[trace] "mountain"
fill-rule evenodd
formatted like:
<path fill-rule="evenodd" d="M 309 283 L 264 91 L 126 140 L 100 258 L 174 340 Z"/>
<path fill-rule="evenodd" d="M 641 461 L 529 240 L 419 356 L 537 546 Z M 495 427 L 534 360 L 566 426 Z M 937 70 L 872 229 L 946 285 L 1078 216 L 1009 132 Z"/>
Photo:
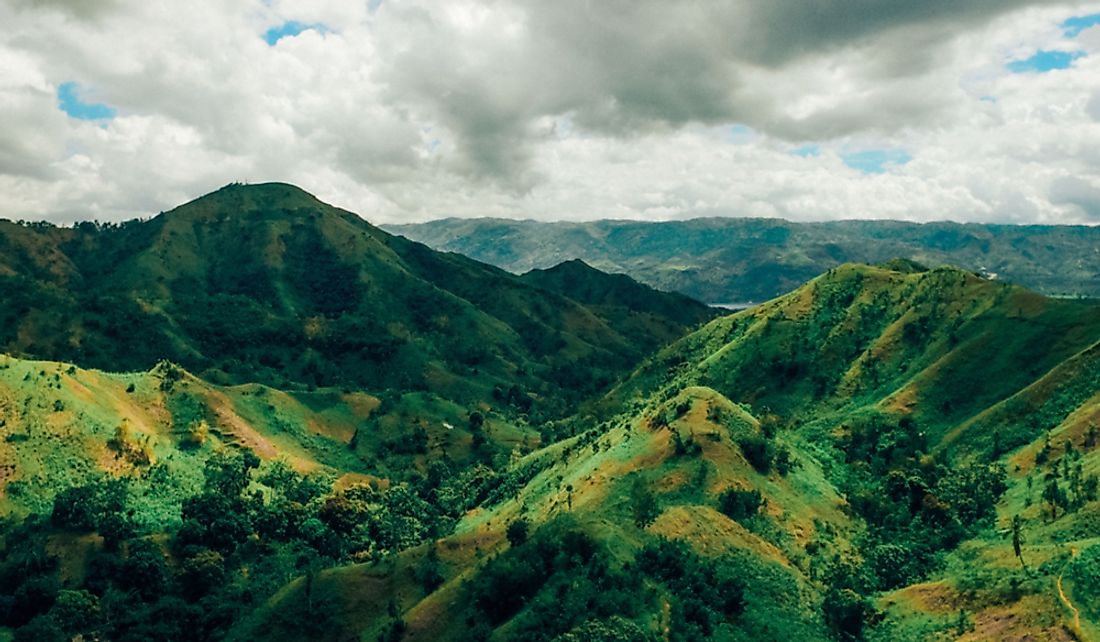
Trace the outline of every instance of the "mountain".
<path fill-rule="evenodd" d="M 633 298 L 596 309 L 570 298 L 569 288 L 539 288 L 514 275 L 455 254 L 444 254 L 380 230 L 354 214 L 328 206 L 296 187 L 283 184 L 229 186 L 148 220 L 114 225 L 79 224 L 72 228 L 0 222 L 0 295 L 6 303 L 0 314 L 0 348 L 10 354 L 114 371 L 142 371 L 165 358 L 217 383 L 260 382 L 282 387 L 339 385 L 376 390 L 427 390 L 456 401 L 489 400 L 514 387 L 510 402 L 554 413 L 606 385 L 651 350 L 713 316 L 706 307 L 591 271 L 585 274 L 584 287 L 597 291 L 603 278 L 615 282 L 606 289 L 629 288 Z M 619 324 L 659 325 L 660 332 L 620 334 Z"/>
<path fill-rule="evenodd" d="M 568 297 L 586 306 L 631 340 L 634 345 L 649 346 L 656 342 L 663 345 L 683 336 L 685 328 L 692 328 L 718 315 L 717 311 L 686 296 L 675 293 L 658 293 L 622 274 L 608 274 L 592 268 L 579 259 L 573 259 L 547 269 L 536 269 L 520 275 L 522 281 L 542 290 Z"/>
<path fill-rule="evenodd" d="M 1042 423 L 1025 423 L 1019 418 L 1039 412 L 1039 406 L 1019 408 L 1015 424 L 985 425 L 988 410 L 1011 400 L 1059 369 L 1095 353 L 1100 339 L 1100 307 L 1094 303 L 1046 298 L 1018 286 L 991 281 L 955 268 L 915 271 L 910 264 L 904 272 L 879 267 L 845 264 L 826 273 L 793 292 L 744 312 L 719 319 L 659 352 L 610 396 L 626 400 L 680 385 L 706 385 L 735 400 L 783 417 L 829 423 L 873 420 L 876 416 L 907 417 L 921 426 L 929 443 L 990 440 L 993 427 L 1003 428 L 1002 449 L 1027 443 L 1064 417 L 1052 416 Z M 1059 385 L 1076 381 L 1075 397 L 1052 404 L 1069 413 L 1091 395 L 1092 377 L 1061 375 Z"/>
<path fill-rule="evenodd" d="M 776 219 L 709 218 L 664 222 L 640 222 L 605 220 L 581 223 L 452 218 L 418 224 L 385 226 L 389 230 L 442 250 L 459 252 L 517 273 L 553 265 L 565 258 L 577 258 L 603 271 L 626 273 L 641 282 L 668 291 L 677 291 L 710 303 L 760 302 L 784 294 L 819 274 L 847 262 L 874 264 L 901 257 L 932 266 L 948 264 L 1023 285 L 1049 295 L 1100 296 L 1100 227 L 934 223 L 919 224 L 893 221 L 848 221 L 797 223 Z"/>

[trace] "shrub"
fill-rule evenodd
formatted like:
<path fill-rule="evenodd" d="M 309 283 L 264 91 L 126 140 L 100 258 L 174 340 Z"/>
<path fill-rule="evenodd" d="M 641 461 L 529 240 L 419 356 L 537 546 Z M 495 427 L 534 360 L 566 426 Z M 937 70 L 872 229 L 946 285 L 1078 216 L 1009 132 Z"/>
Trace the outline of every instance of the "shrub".
<path fill-rule="evenodd" d="M 724 514 L 734 520 L 740 521 L 756 515 L 765 502 L 759 490 L 743 490 L 734 488 L 724 491 L 719 498 L 719 510 Z"/>
<path fill-rule="evenodd" d="M 506 533 L 507 538 L 512 546 L 518 546 L 523 544 L 527 540 L 529 528 L 529 524 L 525 519 L 521 518 L 509 524 Z"/>
<path fill-rule="evenodd" d="M 774 457 L 774 448 L 771 442 L 764 437 L 756 436 L 748 436 L 738 439 L 738 444 L 745 458 L 756 471 L 762 474 L 766 474 L 770 471 Z"/>

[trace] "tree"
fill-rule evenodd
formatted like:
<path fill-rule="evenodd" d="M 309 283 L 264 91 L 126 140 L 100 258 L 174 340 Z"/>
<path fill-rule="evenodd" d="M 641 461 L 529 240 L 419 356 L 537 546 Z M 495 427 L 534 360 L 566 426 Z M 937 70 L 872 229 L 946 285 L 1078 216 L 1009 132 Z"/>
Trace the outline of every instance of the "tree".
<path fill-rule="evenodd" d="M 70 638 L 64 631 L 54 617 L 43 615 L 35 618 L 24 626 L 16 630 L 12 642 L 69 642 Z"/>
<path fill-rule="evenodd" d="M 738 444 L 745 458 L 755 470 L 761 474 L 767 474 L 771 468 L 774 456 L 774 448 L 771 442 L 765 438 L 760 436 L 746 436 L 738 440 Z"/>
<path fill-rule="evenodd" d="M 98 518 L 97 530 L 104 539 L 104 545 L 109 551 L 117 548 L 121 542 L 132 537 L 135 533 L 134 525 L 127 515 L 120 512 L 108 512 Z"/>
<path fill-rule="evenodd" d="M 524 518 L 519 518 L 509 524 L 506 533 L 507 538 L 512 546 L 520 546 L 528 539 L 529 523 Z"/>
<path fill-rule="evenodd" d="M 425 594 L 430 594 L 443 583 L 445 579 L 440 571 L 440 564 L 437 549 L 434 541 L 428 548 L 426 555 L 417 570 L 417 578 L 421 584 Z"/>
<path fill-rule="evenodd" d="M 170 577 L 163 552 L 158 545 L 149 540 L 139 538 L 130 543 L 127 557 L 122 565 L 118 584 L 123 588 L 135 591 L 143 599 L 150 602 L 154 601 L 168 592 Z"/>
<path fill-rule="evenodd" d="M 95 528 L 96 489 L 94 485 L 88 484 L 81 486 L 75 486 L 63 490 L 55 497 L 51 517 L 51 522 L 55 527 L 71 529 L 81 531 L 90 531 Z"/>
<path fill-rule="evenodd" d="M 632 485 L 630 495 L 634 524 L 640 528 L 645 528 L 654 522 L 661 512 L 659 504 L 655 495 L 640 476 L 636 476 Z"/>
<path fill-rule="evenodd" d="M 1051 477 L 1044 489 L 1042 495 L 1042 499 L 1048 503 L 1050 508 L 1052 521 L 1057 518 L 1057 507 L 1063 504 L 1064 500 L 1064 493 L 1059 485 L 1056 477 Z"/>
<path fill-rule="evenodd" d="M 1014 515 L 1012 522 L 1012 542 L 1014 554 L 1018 558 L 1025 573 L 1029 571 L 1022 555 L 1022 545 L 1023 541 L 1022 532 L 1022 518 L 1018 515 Z"/>
<path fill-rule="evenodd" d="M 719 510 L 731 519 L 739 521 L 756 515 L 765 502 L 759 490 L 744 490 L 732 488 L 722 493 L 719 499 Z"/>
<path fill-rule="evenodd" d="M 223 451 L 215 453 L 206 461 L 204 472 L 205 488 L 207 492 L 216 493 L 228 498 L 235 499 L 240 497 L 249 484 L 251 470 L 259 466 L 260 460 L 251 450 L 243 450 L 239 452 Z"/>
<path fill-rule="evenodd" d="M 857 640 L 862 639 L 863 629 L 868 618 L 874 613 L 874 609 L 868 599 L 848 588 L 834 588 L 827 591 L 822 604 L 822 609 L 826 622 L 842 640 Z"/>
<path fill-rule="evenodd" d="M 224 582 L 225 575 L 224 558 L 220 553 L 207 549 L 199 552 L 183 561 L 180 570 L 180 582 L 184 597 L 191 601 L 197 600 L 204 595 L 210 593 Z"/>
<path fill-rule="evenodd" d="M 99 597 L 85 590 L 60 590 L 50 614 L 65 633 L 73 635 L 89 633 L 99 627 L 101 620 Z"/>

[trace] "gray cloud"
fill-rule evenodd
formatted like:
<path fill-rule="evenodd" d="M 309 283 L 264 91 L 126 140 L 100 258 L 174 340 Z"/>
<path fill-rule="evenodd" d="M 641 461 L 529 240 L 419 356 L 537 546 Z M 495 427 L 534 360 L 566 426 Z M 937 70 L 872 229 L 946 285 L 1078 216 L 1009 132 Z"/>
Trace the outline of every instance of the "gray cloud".
<path fill-rule="evenodd" d="M 1094 4 L 1055 10 L 1045 1 L 744 0 L 733 2 L 590 0 L 477 0 L 385 2 L 370 13 L 366 4 L 332 0 L 198 0 L 188 6 L 138 1 L 19 0 L 0 7 L 0 21 L 15 27 L 0 33 L 0 69 L 0 107 L 8 126 L 0 134 L 0 216 L 15 207 L 57 218 L 133 216 L 234 180 L 289 180 L 380 221 L 455 215 L 678 217 L 697 215 L 780 215 L 803 219 L 847 217 L 959 218 L 973 220 L 1085 220 L 1088 213 L 1056 179 L 1100 172 L 1096 44 L 1063 38 L 1057 24 L 1072 12 L 1100 11 Z M 108 124 L 69 120 L 56 109 L 56 86 L 73 80 L 119 112 Z M 1080 48 L 1090 51 L 1066 71 L 1012 76 L 1004 62 L 1040 48 Z M 844 154 L 865 149 L 903 149 L 913 160 L 872 177 L 844 164 Z M 287 20 L 326 25 L 267 45 L 261 34 Z"/>
<path fill-rule="evenodd" d="M 1090 222 L 1100 222 L 1100 187 L 1079 177 L 1069 176 L 1063 176 L 1053 181 L 1050 188 L 1049 195 L 1051 202 L 1058 204 L 1063 204 L 1075 206 L 1080 209 Z"/>
<path fill-rule="evenodd" d="M 120 3 L 116 0 L 15 0 L 15 5 L 23 9 L 36 10 L 56 10 L 80 19 L 92 19 L 100 17 L 117 8 Z"/>
<path fill-rule="evenodd" d="M 738 49 L 746 60 L 766 66 L 781 66 L 800 57 L 846 48 L 878 44 L 876 49 L 888 51 L 894 64 L 887 66 L 889 73 L 910 73 L 925 69 L 925 65 L 911 63 L 929 60 L 927 56 L 934 49 L 914 50 L 907 46 L 906 38 L 899 38 L 895 46 L 877 41 L 883 36 L 897 36 L 902 30 L 924 34 L 926 45 L 932 45 L 1023 6 L 1058 5 L 1066 2 L 1026 0 L 922 0 L 918 2 L 899 2 L 891 0 L 753 0 L 739 5 L 747 7 L 738 31 Z"/>
<path fill-rule="evenodd" d="M 1019 7 L 1059 3 L 1031 0 L 1000 0 L 896 2 L 885 0 L 755 0 L 719 4 L 680 0 L 660 2 L 564 0 L 560 2 L 517 0 L 492 6 L 509 15 L 518 36 L 500 37 L 506 26 L 494 24 L 467 31 L 418 8 L 382 7 L 380 28 L 392 24 L 399 35 L 386 46 L 403 52 L 386 61 L 385 77 L 400 102 L 415 96 L 419 108 L 446 123 L 462 141 L 466 172 L 510 181 L 523 175 L 535 144 L 528 127 L 536 118 L 569 115 L 577 126 L 601 134 L 632 136 L 689 123 L 713 124 L 740 122 L 771 135 L 792 140 L 824 140 L 860 132 L 889 133 L 942 118 L 957 97 L 957 86 L 924 77 L 951 53 L 945 42 Z M 861 87 L 840 103 L 796 115 L 789 112 L 790 95 L 774 92 L 766 80 L 746 81 L 745 74 L 776 73 L 809 75 L 810 84 L 820 83 L 821 70 L 798 68 L 799 63 L 836 52 L 850 52 L 845 62 Z"/>
<path fill-rule="evenodd" d="M 1100 122 L 1100 91 L 1095 91 L 1086 104 L 1086 113 L 1090 116 L 1093 121 Z"/>

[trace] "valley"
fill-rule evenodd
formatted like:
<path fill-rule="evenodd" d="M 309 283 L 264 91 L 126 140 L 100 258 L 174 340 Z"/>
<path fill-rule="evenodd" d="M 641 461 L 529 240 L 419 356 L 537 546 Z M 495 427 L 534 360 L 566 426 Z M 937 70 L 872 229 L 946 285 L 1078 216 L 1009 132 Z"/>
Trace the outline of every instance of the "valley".
<path fill-rule="evenodd" d="M 814 272 L 776 297 L 741 311 L 720 310 L 601 271 L 586 258 L 515 274 L 389 234 L 290 185 L 232 185 L 147 221 L 68 228 L 0 222 L 0 346 L 0 516 L 0 639 L 367 640 L 693 641 L 698 640 L 1084 640 L 1100 632 L 1100 436 L 1100 307 L 1091 301 L 1054 298 L 967 270 L 903 260 L 843 263 Z"/>

